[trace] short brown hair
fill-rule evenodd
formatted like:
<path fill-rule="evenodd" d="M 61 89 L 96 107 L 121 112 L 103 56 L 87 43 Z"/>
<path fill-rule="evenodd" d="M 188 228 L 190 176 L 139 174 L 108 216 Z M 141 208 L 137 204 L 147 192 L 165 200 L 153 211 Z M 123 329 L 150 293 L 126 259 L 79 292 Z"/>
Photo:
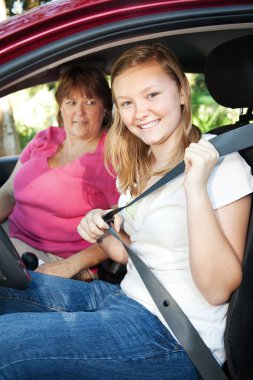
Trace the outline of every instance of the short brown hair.
<path fill-rule="evenodd" d="M 108 128 L 111 122 L 112 118 L 112 104 L 111 91 L 108 82 L 102 72 L 97 68 L 93 66 L 88 66 L 79 64 L 67 67 L 63 67 L 59 79 L 59 81 L 55 96 L 58 106 L 60 109 L 63 99 L 69 96 L 73 90 L 77 90 L 81 92 L 85 91 L 87 96 L 91 97 L 95 96 L 101 100 L 103 104 L 105 111 L 105 115 L 102 126 L 104 128 Z M 57 119 L 59 125 L 62 125 L 62 118 L 59 110 L 58 112 Z"/>

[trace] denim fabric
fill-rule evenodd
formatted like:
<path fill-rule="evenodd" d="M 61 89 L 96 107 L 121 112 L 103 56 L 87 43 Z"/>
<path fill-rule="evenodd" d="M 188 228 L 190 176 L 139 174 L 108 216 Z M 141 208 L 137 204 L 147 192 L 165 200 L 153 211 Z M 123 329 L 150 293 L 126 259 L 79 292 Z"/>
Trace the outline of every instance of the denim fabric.
<path fill-rule="evenodd" d="M 32 273 L 33 280 L 29 289 L 21 291 L 12 289 L 0 288 L 0 379 L 21 380 L 37 380 L 44 379 L 63 380 L 67 379 L 108 380 L 152 379 L 161 380 L 190 380 L 201 379 L 183 350 L 160 321 L 140 304 L 126 296 L 118 286 L 99 281 L 88 283 L 80 281 L 68 280 L 57 277 Z"/>

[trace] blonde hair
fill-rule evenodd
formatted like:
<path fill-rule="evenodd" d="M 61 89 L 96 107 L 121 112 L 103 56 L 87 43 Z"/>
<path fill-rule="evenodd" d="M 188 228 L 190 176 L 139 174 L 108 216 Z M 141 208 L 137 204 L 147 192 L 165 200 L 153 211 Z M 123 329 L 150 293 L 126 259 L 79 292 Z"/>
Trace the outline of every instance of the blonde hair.
<path fill-rule="evenodd" d="M 111 91 L 108 83 L 104 75 L 100 70 L 93 66 L 81 65 L 76 64 L 68 67 L 63 67 L 60 75 L 59 80 L 58 86 L 55 95 L 56 101 L 59 108 L 57 117 L 57 121 L 60 127 L 63 122 L 61 114 L 60 109 L 63 99 L 71 95 L 72 91 L 78 90 L 81 94 L 85 91 L 87 96 L 91 97 L 95 96 L 102 101 L 105 110 L 105 114 L 102 125 L 102 128 L 108 128 L 112 121 L 112 102 Z"/>
<path fill-rule="evenodd" d="M 114 65 L 111 78 L 112 88 L 112 95 L 115 105 L 115 113 L 113 123 L 108 134 L 106 143 L 105 156 L 107 168 L 112 165 L 118 176 L 121 189 L 122 192 L 129 188 L 132 195 L 136 195 L 140 194 L 145 186 L 147 181 L 150 177 L 150 166 L 151 160 L 150 147 L 130 132 L 121 119 L 113 89 L 113 85 L 115 78 L 123 73 L 130 68 L 152 62 L 157 62 L 163 70 L 176 84 L 184 99 L 184 103 L 182 106 L 181 120 L 178 129 L 176 145 L 164 171 L 155 174 L 162 175 L 169 171 L 179 163 L 183 158 L 185 149 L 191 142 L 195 142 L 199 140 L 201 133 L 196 127 L 192 125 L 191 115 L 190 92 L 190 87 L 188 81 L 180 64 L 170 50 L 165 46 L 161 44 L 153 44 L 151 45 L 143 45 L 137 46 L 123 53 Z"/>

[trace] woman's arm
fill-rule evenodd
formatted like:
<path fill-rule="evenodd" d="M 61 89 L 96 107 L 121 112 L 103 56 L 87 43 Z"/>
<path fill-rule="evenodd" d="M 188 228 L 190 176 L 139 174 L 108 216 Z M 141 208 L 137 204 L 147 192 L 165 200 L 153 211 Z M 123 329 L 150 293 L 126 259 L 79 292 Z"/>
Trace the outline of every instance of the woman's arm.
<path fill-rule="evenodd" d="M 125 264 L 127 261 L 128 256 L 123 256 L 121 251 L 123 247 L 116 239 L 109 235 L 102 240 L 101 240 L 99 244 L 95 244 L 77 253 L 66 259 L 54 262 L 42 264 L 35 270 L 38 272 L 50 275 L 53 275 L 66 278 L 71 278 L 81 271 L 98 265 L 109 258 L 120 263 Z"/>
<path fill-rule="evenodd" d="M 8 216 L 11 212 L 15 204 L 14 193 L 13 183 L 15 175 L 22 165 L 22 164 L 19 159 L 10 177 L 0 189 L 0 223 L 2 223 Z"/>
<path fill-rule="evenodd" d="M 96 239 L 90 239 L 84 231 L 82 226 L 86 224 L 83 220 L 87 217 L 83 218 L 83 219 L 78 227 L 78 232 L 85 240 L 95 244 L 77 253 L 66 259 L 55 262 L 50 263 L 46 263 L 38 267 L 36 271 L 41 273 L 63 277 L 67 278 L 71 278 L 82 270 L 90 268 L 96 266 L 109 258 L 115 261 L 126 264 L 127 260 L 127 255 L 121 243 L 117 241 L 114 237 L 107 235 L 101 239 L 101 233 L 100 236 L 99 243 L 96 243 Z M 118 232 L 122 239 L 127 239 L 127 235 L 120 231 Z M 121 223 L 119 219 L 115 222 L 120 225 Z M 125 253 L 125 255 L 122 254 L 122 249 Z M 108 226 L 106 223 L 106 229 Z M 103 211 L 103 216 L 105 213 Z M 88 238 L 86 240 L 85 236 Z"/>
<path fill-rule="evenodd" d="M 207 190 L 207 180 L 211 171 L 217 160 L 217 156 L 209 151 L 210 147 L 205 145 L 210 143 L 206 142 L 199 144 L 194 144 L 188 148 L 185 155 L 186 167 L 185 189 L 187 202 L 188 226 L 189 233 L 190 265 L 192 275 L 196 285 L 201 292 L 210 304 L 218 305 L 228 301 L 232 293 L 240 284 L 242 277 L 242 262 L 247 233 L 251 202 L 251 196 L 244 197 L 215 211 L 213 209 Z"/>
<path fill-rule="evenodd" d="M 98 244 L 95 244 L 91 246 L 81 251 L 80 251 L 66 259 L 54 262 L 42 264 L 35 270 L 38 272 L 50 275 L 53 275 L 66 278 L 71 278 L 78 273 L 84 269 L 87 269 L 97 265 L 109 258 L 104 251 L 100 248 Z"/>

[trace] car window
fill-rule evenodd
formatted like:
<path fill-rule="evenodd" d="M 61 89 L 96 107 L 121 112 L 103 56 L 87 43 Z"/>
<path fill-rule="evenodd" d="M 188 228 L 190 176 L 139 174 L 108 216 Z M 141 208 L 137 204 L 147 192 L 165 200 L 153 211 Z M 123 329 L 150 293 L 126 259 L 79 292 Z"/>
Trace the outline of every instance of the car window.
<path fill-rule="evenodd" d="M 57 125 L 56 118 L 57 108 L 54 95 L 55 84 L 50 84 L 48 85 L 41 85 L 23 90 L 17 92 L 9 95 L 12 108 L 14 123 L 21 149 L 32 139 L 37 132 L 52 125 Z"/>
<path fill-rule="evenodd" d="M 203 74 L 187 74 L 191 88 L 192 115 L 193 124 L 199 127 L 201 131 L 205 133 L 211 131 L 211 130 L 224 125 L 234 124 L 239 118 L 239 109 L 232 109 L 224 107 L 215 102 L 207 89 Z"/>
<path fill-rule="evenodd" d="M 16 92 L 8 96 L 10 101 L 14 125 L 21 151 L 34 136 L 37 132 L 52 125 L 57 125 L 56 117 L 57 107 L 54 95 L 56 83 L 41 85 Z M 239 110 L 235 110 L 223 107 L 216 103 L 207 90 L 203 74 L 196 74 L 188 73 L 187 76 L 189 80 L 191 87 L 192 115 L 193 123 L 200 128 L 203 133 L 208 132 L 215 128 L 223 125 L 232 124 L 238 120 L 239 116 Z M 110 78 L 108 78 L 110 83 Z"/>

